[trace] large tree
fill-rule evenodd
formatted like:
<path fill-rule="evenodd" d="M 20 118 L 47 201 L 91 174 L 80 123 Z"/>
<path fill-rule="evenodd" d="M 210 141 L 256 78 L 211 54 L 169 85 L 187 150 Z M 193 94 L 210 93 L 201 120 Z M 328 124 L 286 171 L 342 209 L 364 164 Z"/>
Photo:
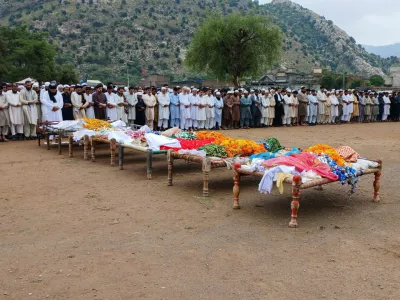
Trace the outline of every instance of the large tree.
<path fill-rule="evenodd" d="M 195 34 L 189 47 L 185 60 L 185 64 L 194 71 L 201 72 L 205 71 L 211 75 L 224 80 L 228 75 L 235 86 L 239 85 L 240 78 L 247 76 L 255 76 L 260 74 L 273 64 L 279 60 L 281 47 L 281 36 L 280 29 L 272 25 L 266 16 L 246 16 L 234 13 L 226 16 L 218 15 L 212 15 L 207 18 Z"/>
<path fill-rule="evenodd" d="M 385 80 L 382 76 L 378 75 L 372 75 L 369 79 L 370 84 L 373 86 L 383 86 L 385 82 Z"/>

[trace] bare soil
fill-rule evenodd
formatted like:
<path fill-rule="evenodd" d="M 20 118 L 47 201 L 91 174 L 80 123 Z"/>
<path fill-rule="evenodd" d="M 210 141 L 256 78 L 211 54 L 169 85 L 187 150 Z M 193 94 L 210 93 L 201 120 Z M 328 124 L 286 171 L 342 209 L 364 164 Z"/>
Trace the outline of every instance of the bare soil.
<path fill-rule="evenodd" d="M 327 143 L 334 146 L 349 145 L 365 157 L 384 160 L 380 203 L 372 203 L 373 175 L 362 177 L 356 194 L 349 196 L 350 186 L 327 185 L 322 192 L 311 189 L 302 192 L 298 229 L 287 228 L 290 217 L 290 186 L 286 187 L 284 195 L 262 195 L 257 192 L 258 178 L 244 178 L 241 184 L 241 210 L 232 211 L 232 172 L 225 169 L 212 170 L 210 178 L 210 198 L 202 198 L 202 177 L 199 165 L 188 165 L 183 161 L 175 161 L 174 187 L 168 187 L 166 156 L 155 156 L 152 181 L 146 179 L 145 155 L 126 151 L 125 170 L 109 167 L 109 152 L 107 146 L 99 147 L 96 162 L 84 161 L 82 147 L 75 147 L 75 157 L 69 160 L 66 146 L 61 157 L 55 148 L 48 151 L 33 141 L 0 143 L 0 273 L 0 299 L 297 299 L 400 299 L 400 238 L 399 203 L 400 139 L 398 123 L 348 125 L 224 131 L 228 135 L 253 139 L 276 137 L 286 146 L 306 147 L 318 143 Z"/>

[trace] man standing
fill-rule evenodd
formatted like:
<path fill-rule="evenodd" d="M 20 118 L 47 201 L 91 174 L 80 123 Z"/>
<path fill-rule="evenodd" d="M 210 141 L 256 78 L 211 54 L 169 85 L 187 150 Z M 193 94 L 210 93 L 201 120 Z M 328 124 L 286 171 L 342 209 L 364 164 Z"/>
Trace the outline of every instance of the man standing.
<path fill-rule="evenodd" d="M 223 99 L 221 97 L 221 93 L 216 91 L 214 100 L 215 106 L 215 120 L 214 127 L 218 130 L 221 128 L 222 124 L 222 112 L 224 105 Z"/>
<path fill-rule="evenodd" d="M 154 114 L 153 128 L 156 129 L 158 127 L 159 113 L 158 97 L 157 90 L 155 87 L 152 87 L 151 90 L 151 92 L 155 99 Z"/>
<path fill-rule="evenodd" d="M 204 89 L 200 91 L 199 92 L 199 102 L 197 120 L 199 130 L 200 129 L 204 129 L 205 127 L 206 122 L 207 118 L 206 113 L 207 99 L 204 95 L 205 90 Z"/>
<path fill-rule="evenodd" d="M 145 114 L 146 118 L 146 125 L 151 129 L 155 128 L 154 127 L 154 108 L 156 104 L 156 100 L 154 96 L 151 92 L 151 88 L 149 87 L 148 87 L 145 89 L 146 93 L 143 97 L 143 100 L 146 106 Z"/>
<path fill-rule="evenodd" d="M 215 122 L 215 111 L 214 106 L 215 108 L 215 103 L 213 95 L 211 95 L 211 89 L 207 89 L 205 97 L 207 102 L 206 111 L 206 115 L 207 119 L 205 128 L 208 129 L 213 129 Z"/>
<path fill-rule="evenodd" d="M 18 140 L 23 140 L 23 134 L 22 136 L 23 130 L 24 120 L 22 106 L 19 95 L 18 91 L 18 87 L 15 82 L 12 86 L 12 90 L 6 93 L 6 99 L 9 105 L 9 113 L 11 126 L 12 138 L 13 141 Z"/>
<path fill-rule="evenodd" d="M 256 128 L 260 127 L 261 117 L 261 100 L 259 99 L 258 90 L 250 90 L 250 95 L 249 97 L 252 102 L 251 106 L 251 110 L 252 118 L 250 122 L 250 126 L 252 127 L 256 127 Z"/>
<path fill-rule="evenodd" d="M 275 103 L 275 113 L 274 126 L 277 127 L 281 127 L 282 125 L 282 119 L 284 116 L 284 101 L 282 93 L 282 91 L 279 87 L 277 91 L 274 95 Z"/>
<path fill-rule="evenodd" d="M 291 99 L 291 118 L 292 126 L 297 126 L 298 122 L 298 108 L 299 104 L 297 94 L 298 96 L 298 91 L 294 91 L 292 94 Z"/>
<path fill-rule="evenodd" d="M 63 103 L 62 112 L 62 116 L 64 121 L 69 120 L 74 120 L 74 116 L 72 100 L 71 99 L 70 88 L 68 85 L 64 85 L 64 92 L 62 93 Z"/>
<path fill-rule="evenodd" d="M 24 131 L 25 139 L 35 139 L 37 135 L 36 130 L 37 123 L 38 117 L 37 111 L 38 97 L 36 93 L 32 88 L 32 83 L 29 81 L 25 81 L 25 89 L 20 92 L 20 101 L 22 105 L 22 109 L 24 114 Z"/>
<path fill-rule="evenodd" d="M 240 94 L 238 90 L 235 90 L 233 96 L 232 95 L 233 100 L 232 115 L 232 125 L 234 129 L 238 129 L 239 127 L 240 117 L 241 119 L 240 113 L 241 99 Z"/>
<path fill-rule="evenodd" d="M 193 130 L 197 130 L 198 129 L 198 125 L 197 121 L 198 115 L 199 97 L 197 93 L 199 91 L 195 88 L 193 88 L 192 93 L 193 94 L 189 95 L 190 109 L 190 117 L 189 128 Z"/>
<path fill-rule="evenodd" d="M 251 113 L 251 109 L 250 109 L 252 102 L 249 97 L 249 94 L 245 89 L 244 94 L 240 101 L 240 128 L 249 129 L 250 121 L 252 117 Z"/>
<path fill-rule="evenodd" d="M 325 120 L 326 106 L 327 96 L 326 96 L 324 87 L 320 87 L 320 91 L 318 91 L 317 96 L 316 94 L 318 101 L 318 108 L 317 123 L 320 124 L 324 124 L 326 123 Z"/>
<path fill-rule="evenodd" d="M 190 109 L 189 92 L 189 88 L 185 87 L 183 87 L 182 92 L 178 97 L 179 97 L 180 109 L 180 129 L 183 130 L 187 130 L 189 129 L 190 121 Z"/>
<path fill-rule="evenodd" d="M 167 95 L 167 91 L 166 87 L 161 87 L 161 92 L 158 96 L 158 100 L 159 108 L 158 110 L 159 114 L 158 122 L 158 126 L 161 130 L 165 130 L 168 129 L 168 124 L 170 111 L 169 108 L 170 102 L 170 98 L 168 94 Z"/>
<path fill-rule="evenodd" d="M 173 92 L 174 93 L 170 95 L 170 112 L 171 116 L 170 123 L 170 127 L 179 127 L 180 119 L 179 107 L 180 105 L 179 101 L 179 97 L 178 93 L 179 91 L 178 87 L 174 87 Z"/>
<path fill-rule="evenodd" d="M 51 84 L 49 87 L 48 91 L 44 92 L 43 100 L 41 101 L 42 103 L 42 110 L 44 118 L 45 121 L 54 122 L 58 122 L 63 121 L 62 115 L 63 99 L 61 94 L 57 91 L 57 87 L 55 84 Z"/>
<path fill-rule="evenodd" d="M 316 125 L 317 111 L 318 103 L 317 94 L 315 90 L 311 90 L 311 94 L 308 96 L 309 102 L 309 114 L 308 119 L 309 125 L 314 126 Z"/>
<path fill-rule="evenodd" d="M 366 93 L 362 92 L 360 92 L 359 97 L 359 122 L 362 123 L 366 121 L 364 116 L 365 112 L 366 102 Z"/>
<path fill-rule="evenodd" d="M 282 122 L 283 126 L 290 127 L 291 125 L 291 119 L 292 113 L 291 109 L 292 105 L 291 94 L 291 90 L 289 89 L 285 90 L 283 90 L 282 93 L 284 101 L 283 104 L 284 110 L 284 114 L 282 117 Z"/>
<path fill-rule="evenodd" d="M 32 89 L 36 92 L 38 101 L 36 105 L 36 107 L 38 119 L 39 120 L 41 121 L 42 119 L 41 105 L 40 100 L 41 99 L 40 94 L 41 90 L 40 92 L 39 84 L 38 83 L 34 83 L 32 86 Z"/>
<path fill-rule="evenodd" d="M 6 99 L 6 95 L 4 94 L 3 93 L 3 89 L 0 89 L 0 142 L 4 142 L 7 141 L 6 136 L 8 135 L 10 123 L 9 120 L 9 105 Z"/>
<path fill-rule="evenodd" d="M 223 129 L 232 129 L 232 124 L 233 96 L 233 91 L 228 91 L 226 96 L 225 96 L 223 100 L 224 104 L 223 111 Z"/>
<path fill-rule="evenodd" d="M 268 127 L 269 123 L 268 122 L 268 117 L 269 111 L 268 113 L 269 107 L 269 100 L 268 96 L 269 92 L 268 90 L 263 89 L 262 88 L 260 97 L 261 99 L 261 122 L 260 122 L 262 127 Z"/>
<path fill-rule="evenodd" d="M 92 90 L 93 88 L 89 86 L 86 86 L 84 97 L 87 105 L 85 110 L 86 118 L 93 119 L 95 118 L 93 104 L 92 94 Z"/>
<path fill-rule="evenodd" d="M 115 95 L 113 91 L 113 87 L 112 85 L 108 85 L 107 88 L 107 93 L 105 94 L 107 101 L 107 110 L 106 108 L 107 119 L 113 121 L 118 120 L 117 112 L 116 105 L 117 107 Z"/>
<path fill-rule="evenodd" d="M 116 101 L 117 119 L 122 121 L 126 124 L 128 124 L 128 121 L 126 109 L 127 103 L 124 93 L 124 89 L 122 86 L 117 88 L 117 93 L 115 96 Z"/>
<path fill-rule="evenodd" d="M 85 109 L 87 108 L 88 104 L 84 96 L 84 92 L 82 90 L 82 86 L 78 85 L 77 85 L 75 90 L 71 95 L 71 100 L 73 107 L 73 111 L 74 119 L 77 120 L 81 119 L 86 117 Z"/>
<path fill-rule="evenodd" d="M 135 124 L 136 116 L 136 109 L 135 107 L 137 103 L 137 98 L 135 94 L 135 90 L 134 87 L 129 87 L 129 90 L 125 95 L 128 106 L 128 121 L 129 125 L 131 125 Z"/>
<path fill-rule="evenodd" d="M 95 118 L 103 120 L 107 119 L 106 114 L 107 99 L 104 93 L 103 92 L 103 88 L 102 84 L 98 84 L 96 87 L 96 91 L 92 96 L 94 108 Z"/>
<path fill-rule="evenodd" d="M 145 114 L 146 106 L 142 98 L 143 94 L 142 92 L 137 92 L 136 97 L 137 95 L 137 103 L 135 107 L 136 111 L 136 117 L 135 124 L 139 125 L 144 126 L 146 122 L 146 118 Z"/>
<path fill-rule="evenodd" d="M 339 114 L 339 109 L 338 111 L 339 103 L 337 96 L 336 98 L 335 91 L 332 91 L 329 97 L 330 102 L 331 104 L 330 111 L 330 115 L 328 123 L 331 124 L 331 125 L 336 123 L 335 121 Z"/>
<path fill-rule="evenodd" d="M 303 86 L 298 94 L 299 106 L 298 112 L 299 116 L 299 125 L 305 126 L 307 122 L 307 113 L 309 100 L 306 94 L 306 87 Z"/>

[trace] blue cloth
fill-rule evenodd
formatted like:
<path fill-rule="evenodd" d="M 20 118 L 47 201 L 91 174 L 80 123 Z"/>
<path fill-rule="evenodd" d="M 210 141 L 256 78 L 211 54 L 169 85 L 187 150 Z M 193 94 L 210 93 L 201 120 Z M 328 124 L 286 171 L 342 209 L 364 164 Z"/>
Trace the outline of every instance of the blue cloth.
<path fill-rule="evenodd" d="M 252 155 L 251 157 L 250 155 L 250 159 L 260 158 L 266 160 L 278 157 L 280 156 L 289 156 L 293 154 L 299 154 L 302 152 L 297 148 L 293 148 L 292 150 L 283 155 L 279 155 L 281 154 L 278 152 L 273 153 L 271 152 L 266 152 Z"/>
<path fill-rule="evenodd" d="M 170 97 L 170 109 L 171 119 L 180 119 L 180 106 L 177 104 L 180 104 L 179 99 L 179 95 L 171 94 Z"/>

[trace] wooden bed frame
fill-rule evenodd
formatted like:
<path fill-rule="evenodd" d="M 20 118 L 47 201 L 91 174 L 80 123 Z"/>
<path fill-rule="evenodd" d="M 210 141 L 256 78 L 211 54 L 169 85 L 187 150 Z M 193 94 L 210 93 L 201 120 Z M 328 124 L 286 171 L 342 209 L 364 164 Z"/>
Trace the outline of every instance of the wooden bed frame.
<path fill-rule="evenodd" d="M 328 179 L 324 178 L 315 180 L 302 184 L 302 180 L 301 176 L 296 175 L 291 178 L 286 178 L 284 182 L 292 185 L 291 217 L 291 221 L 289 223 L 289 227 L 296 228 L 298 225 L 297 220 L 299 207 L 300 205 L 299 198 L 300 194 L 300 190 L 315 187 L 321 187 L 326 184 L 333 183 L 339 181 L 332 181 Z M 239 201 L 240 187 L 240 180 L 242 176 L 250 176 L 263 177 L 264 172 L 253 172 L 240 168 L 234 168 L 234 175 L 233 182 L 234 180 L 233 193 L 233 209 L 240 209 Z M 370 169 L 363 171 L 358 171 L 357 174 L 358 176 L 362 176 L 370 174 L 374 174 L 375 178 L 373 185 L 374 189 L 373 202 L 380 202 L 379 190 L 380 192 L 380 178 L 382 171 L 382 161 L 380 160 L 374 161 L 379 163 L 379 167 L 374 169 Z"/>
<path fill-rule="evenodd" d="M 109 144 L 110 150 L 110 166 L 114 167 L 116 163 L 117 147 L 118 149 L 119 170 L 123 170 L 124 160 L 124 149 L 130 149 L 142 153 L 146 153 L 147 167 L 147 178 L 152 180 L 152 167 L 153 155 L 167 154 L 167 151 L 154 151 L 146 147 L 135 145 L 128 145 L 120 144 L 114 139 L 108 140 L 100 138 L 94 136 L 90 137 L 86 135 L 83 137 L 84 153 L 84 160 L 89 160 L 89 148 L 90 150 L 90 158 L 92 162 L 96 161 L 95 153 L 96 151 L 96 145 L 101 144 Z M 72 158 L 73 156 L 73 145 L 74 143 L 72 135 L 69 138 L 69 157 Z"/>
<path fill-rule="evenodd" d="M 203 196 L 208 198 L 209 194 L 209 174 L 212 168 L 222 168 L 227 167 L 226 161 L 214 161 L 210 158 L 187 154 L 180 154 L 172 150 L 168 150 L 167 156 L 168 168 L 168 186 L 173 186 L 173 166 L 174 160 L 179 159 L 185 160 L 187 162 L 199 164 L 202 166 L 203 178 Z"/>

